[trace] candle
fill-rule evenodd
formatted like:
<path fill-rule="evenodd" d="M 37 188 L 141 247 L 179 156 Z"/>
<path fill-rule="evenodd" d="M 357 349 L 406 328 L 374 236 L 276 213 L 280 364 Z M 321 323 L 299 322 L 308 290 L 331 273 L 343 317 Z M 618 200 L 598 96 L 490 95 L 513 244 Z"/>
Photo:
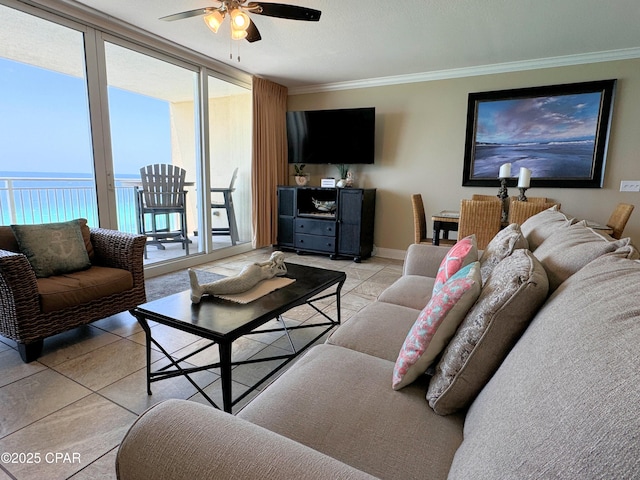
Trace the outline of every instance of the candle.
<path fill-rule="evenodd" d="M 530 186 L 531 170 L 528 169 L 524 167 L 521 167 L 520 170 L 519 175 L 519 179 L 517 187 L 520 188 L 529 188 Z"/>
<path fill-rule="evenodd" d="M 497 178 L 507 178 L 511 176 L 511 163 L 506 163 L 502 165 L 501 166 L 499 172 L 499 177 Z"/>

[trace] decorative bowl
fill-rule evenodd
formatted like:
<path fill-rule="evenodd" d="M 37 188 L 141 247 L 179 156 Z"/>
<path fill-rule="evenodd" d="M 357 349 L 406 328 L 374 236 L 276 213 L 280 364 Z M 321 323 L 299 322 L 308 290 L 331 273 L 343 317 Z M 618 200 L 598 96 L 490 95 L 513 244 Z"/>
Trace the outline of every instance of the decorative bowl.
<path fill-rule="evenodd" d="M 336 202 L 334 201 L 323 201 L 317 200 L 314 198 L 312 198 L 312 202 L 314 206 L 318 211 L 325 212 L 331 212 L 335 210 L 336 208 Z"/>

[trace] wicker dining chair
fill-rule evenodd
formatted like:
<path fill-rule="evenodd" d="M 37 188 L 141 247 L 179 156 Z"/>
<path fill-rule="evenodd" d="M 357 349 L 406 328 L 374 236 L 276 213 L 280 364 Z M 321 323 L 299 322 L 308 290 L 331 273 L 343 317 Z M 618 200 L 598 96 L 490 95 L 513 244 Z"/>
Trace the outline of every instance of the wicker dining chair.
<path fill-rule="evenodd" d="M 559 210 L 561 205 L 559 203 L 549 202 L 545 203 L 539 202 L 525 202 L 517 200 L 510 201 L 509 210 L 509 224 L 515 223 L 520 225 L 530 217 L 547 209 L 557 205 Z"/>
<path fill-rule="evenodd" d="M 527 198 L 527 202 L 532 203 L 540 204 L 541 203 L 550 203 L 547 197 L 525 197 Z M 510 196 L 509 198 L 510 202 L 519 201 L 517 196 Z"/>
<path fill-rule="evenodd" d="M 462 199 L 460 207 L 460 215 L 458 231 L 458 238 L 461 239 L 473 234 L 476 236 L 477 248 L 481 250 L 485 249 L 488 244 L 495 235 L 500 231 L 501 225 L 502 203 L 498 201 L 487 201 Z"/>
<path fill-rule="evenodd" d="M 634 205 L 630 204 L 623 203 L 619 203 L 614 210 L 611 215 L 606 225 L 612 229 L 613 229 L 612 237 L 616 239 L 620 239 L 631 214 L 634 209 Z"/>
<path fill-rule="evenodd" d="M 483 201 L 500 201 L 499 197 L 495 195 L 491 195 L 473 194 L 472 196 L 472 200 Z"/>
<path fill-rule="evenodd" d="M 414 227 L 414 243 L 419 244 L 421 243 L 426 244 L 433 244 L 432 239 L 427 237 L 427 223 L 423 200 L 421 194 L 412 194 L 411 197 L 413 213 Z M 441 239 L 439 244 L 446 245 L 453 245 L 456 240 L 445 239 Z"/>
<path fill-rule="evenodd" d="M 414 244 L 427 243 L 431 243 L 431 239 L 427 238 L 427 227 L 426 218 L 423 201 L 421 194 L 412 194 L 411 197 L 413 213 L 414 227 Z"/>

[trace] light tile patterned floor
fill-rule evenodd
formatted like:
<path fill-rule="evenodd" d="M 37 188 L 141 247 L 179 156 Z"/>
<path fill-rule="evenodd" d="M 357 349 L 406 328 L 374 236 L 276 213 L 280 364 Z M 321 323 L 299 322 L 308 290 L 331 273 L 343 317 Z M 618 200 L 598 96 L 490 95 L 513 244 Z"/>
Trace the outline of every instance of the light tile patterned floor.
<path fill-rule="evenodd" d="M 157 402 L 171 398 L 189 399 L 201 403 L 207 402 L 186 379 L 180 377 L 153 384 L 151 397 L 146 394 L 144 333 L 130 313 L 122 313 L 45 340 L 43 356 L 29 365 L 22 362 L 11 340 L 0 336 L 0 455 L 0 479 L 115 479 L 115 455 L 118 445 L 128 428 L 141 412 Z M 325 257 L 309 255 L 301 256 L 288 253 L 287 262 L 345 271 L 348 276 L 342 291 L 342 317 L 343 321 L 374 300 L 379 293 L 401 275 L 402 261 L 373 257 L 359 264 L 345 260 L 331 260 Z M 282 334 L 266 333 L 238 340 L 233 347 L 234 359 L 270 356 L 290 349 L 288 341 Z M 157 324 L 152 327 L 156 338 L 176 356 L 195 350 L 203 341 L 194 336 Z M 267 259 L 273 250 L 262 249 L 196 267 L 225 275 L 237 273 L 246 264 Z M 235 367 L 233 393 L 235 397 L 275 366 L 276 362 Z M 194 375 L 196 381 L 214 401 L 221 401 L 219 371 L 207 370 Z M 290 311 L 285 317 L 288 324 L 313 323 L 319 315 L 311 307 L 303 306 Z M 189 359 L 195 366 L 215 362 L 218 349 L 212 348 Z M 311 338 L 313 328 L 295 331 L 294 344 L 302 344 L 305 336 Z M 152 357 L 156 367 L 166 364 L 160 352 L 154 351 Z M 327 298 L 322 309 L 335 312 L 334 302 Z M 5 458 L 7 453 L 14 458 Z"/>

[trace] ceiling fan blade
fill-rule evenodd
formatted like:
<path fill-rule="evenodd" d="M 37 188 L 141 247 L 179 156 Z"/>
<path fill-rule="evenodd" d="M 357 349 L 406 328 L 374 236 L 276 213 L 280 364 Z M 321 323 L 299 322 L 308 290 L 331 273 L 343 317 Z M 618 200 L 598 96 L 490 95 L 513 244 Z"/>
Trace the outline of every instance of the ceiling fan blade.
<path fill-rule="evenodd" d="M 247 29 L 247 35 L 246 40 L 250 43 L 256 42 L 260 40 L 261 40 L 261 36 L 254 22 L 250 21 L 249 27 Z"/>
<path fill-rule="evenodd" d="M 321 11 L 299 6 L 276 3 L 271 3 L 249 2 L 246 7 L 252 13 L 268 16 L 295 20 L 312 21 L 319 21 L 321 15 Z"/>
<path fill-rule="evenodd" d="M 202 8 L 183 12 L 166 16 L 160 18 L 160 20 L 169 21 L 173 21 L 183 19 L 201 15 L 205 15 L 212 12 L 216 10 L 215 8 Z"/>

